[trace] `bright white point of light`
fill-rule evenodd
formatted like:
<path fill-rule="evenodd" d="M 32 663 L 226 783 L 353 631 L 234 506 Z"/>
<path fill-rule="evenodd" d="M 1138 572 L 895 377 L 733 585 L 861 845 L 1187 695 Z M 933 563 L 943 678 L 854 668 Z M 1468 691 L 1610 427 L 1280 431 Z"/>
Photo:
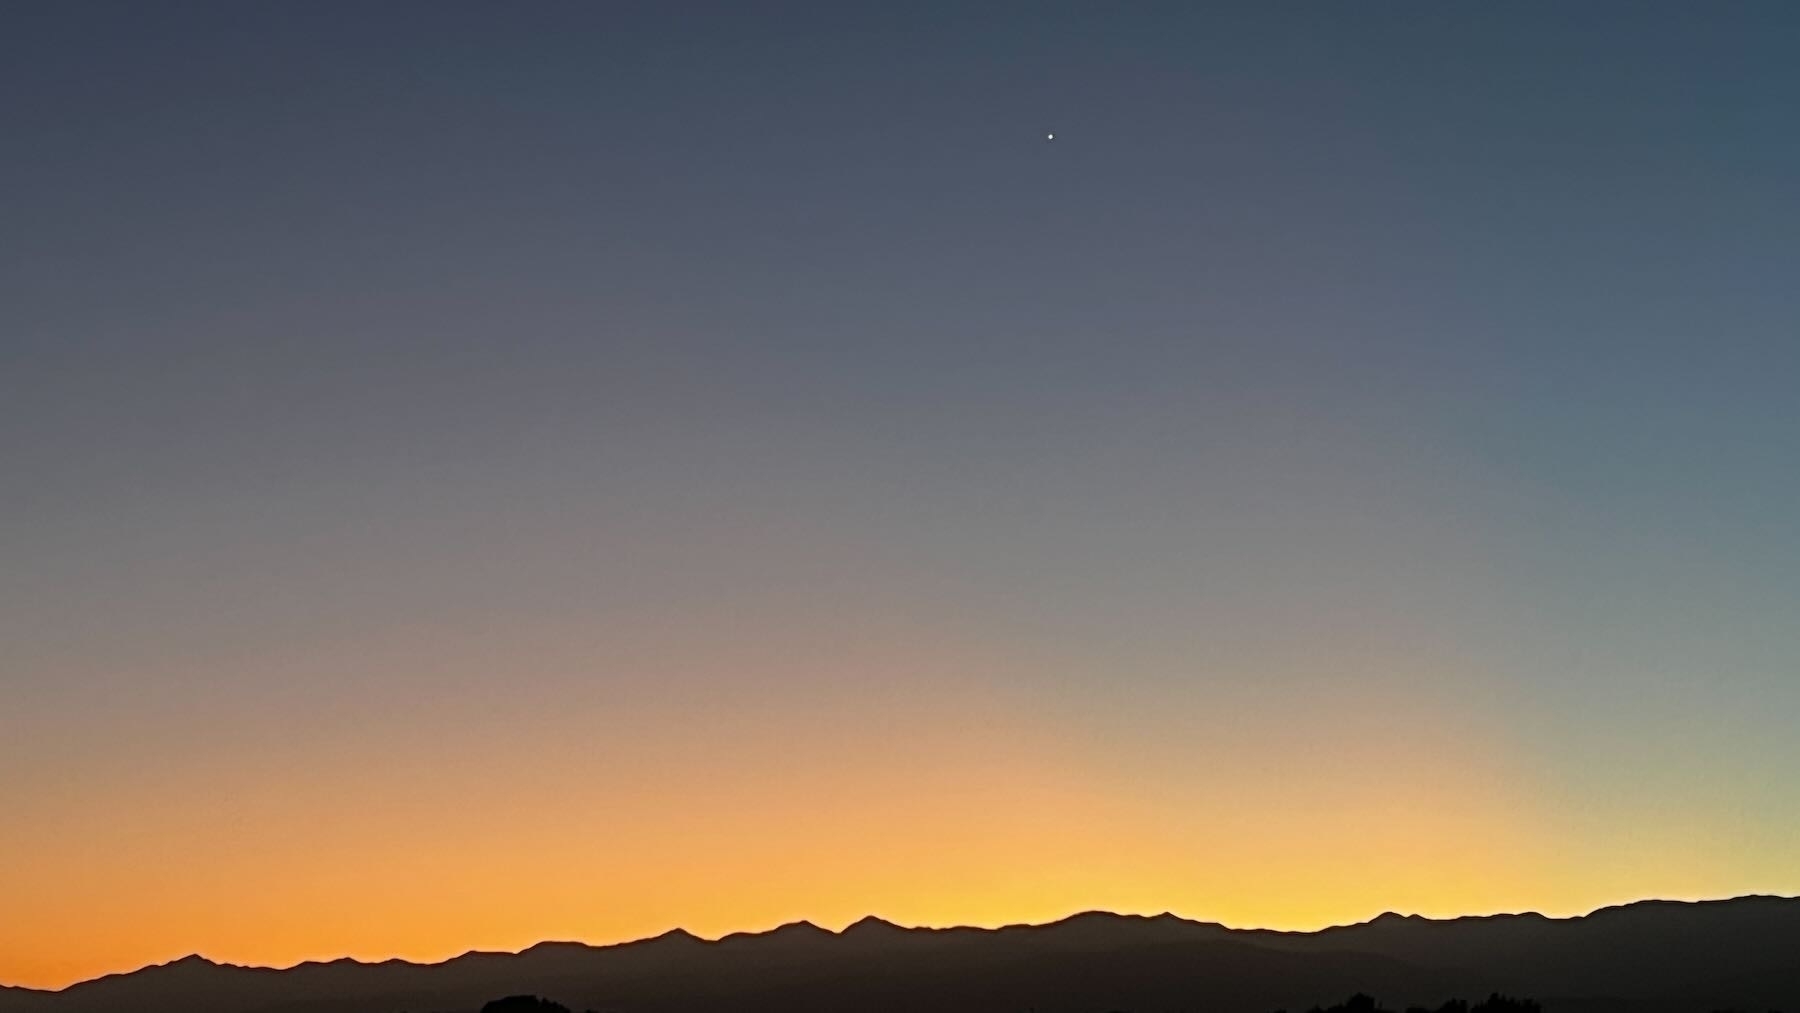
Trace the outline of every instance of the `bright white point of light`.
<path fill-rule="evenodd" d="M 1045 136 L 1047 141 L 1054 141 L 1055 137 L 1054 133 L 1049 133 Z"/>

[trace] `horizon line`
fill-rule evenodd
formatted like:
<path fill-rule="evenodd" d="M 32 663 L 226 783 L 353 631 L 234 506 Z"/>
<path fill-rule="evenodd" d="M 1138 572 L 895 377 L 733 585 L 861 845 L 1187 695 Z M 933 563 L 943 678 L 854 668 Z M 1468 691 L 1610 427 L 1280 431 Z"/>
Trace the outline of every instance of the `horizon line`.
<path fill-rule="evenodd" d="M 736 930 L 707 939 L 678 925 L 653 935 L 599 942 L 575 939 L 543 939 L 515 950 L 466 950 L 438 959 L 414 959 L 397 956 L 374 959 L 345 955 L 329 958 L 310 958 L 282 966 L 234 963 L 214 960 L 198 952 L 79 980 L 54 988 L 0 984 L 2 990 L 52 995 L 106 980 L 125 977 L 180 964 L 198 962 L 212 967 L 283 973 L 310 966 L 353 965 L 367 967 L 401 964 L 419 968 L 439 967 L 470 957 L 517 957 L 546 946 L 576 946 L 593 950 L 607 950 L 674 938 L 685 938 L 704 945 L 715 945 L 736 939 L 762 938 L 786 930 L 806 928 L 838 938 L 859 924 L 878 923 L 905 932 L 993 932 L 1054 927 L 1083 917 L 1102 916 L 1126 920 L 1172 919 L 1189 924 L 1215 927 L 1232 932 L 1289 935 L 1313 935 L 1367 925 L 1388 918 L 1447 923 L 1468 920 L 1533 917 L 1551 921 L 1578 921 L 1609 911 L 1645 905 L 1666 904 L 1694 906 L 1759 900 L 1800 901 L 1800 894 L 1750 893 L 1725 896 L 1691 897 L 1650 896 L 1602 905 L 1583 912 L 1555 915 L 1533 910 L 1474 912 L 1440 916 L 1387 909 L 1361 920 L 1331 924 L 1309 929 L 1283 929 L 1264 926 L 1237 925 L 1166 911 L 1151 913 L 1084 908 L 1044 922 L 1010 922 L 986 925 L 960 923 L 903 925 L 873 913 L 865 914 L 834 930 L 803 917 L 764 928 Z"/>

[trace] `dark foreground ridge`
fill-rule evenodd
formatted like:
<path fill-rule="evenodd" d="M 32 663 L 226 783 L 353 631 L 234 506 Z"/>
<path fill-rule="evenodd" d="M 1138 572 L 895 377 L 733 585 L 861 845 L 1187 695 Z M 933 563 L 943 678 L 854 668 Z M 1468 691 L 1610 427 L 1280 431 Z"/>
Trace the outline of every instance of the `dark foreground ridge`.
<path fill-rule="evenodd" d="M 0 1013 L 475 1013 L 497 997 L 539 997 L 567 1008 L 605 1013 L 1109 1013 L 1262 1013 L 1348 1007 L 1343 997 L 1357 994 L 1367 1010 L 1442 1009 L 1446 997 L 1531 996 L 1546 1013 L 1709 1013 L 1714 1010 L 1800 1010 L 1800 898 L 1747 897 L 1707 902 L 1645 901 L 1563 920 L 1528 913 L 1438 920 L 1388 914 L 1367 922 L 1305 933 L 1233 929 L 1165 914 L 1149 917 L 1090 912 L 1038 927 L 907 929 L 870 917 L 835 933 L 804 922 L 707 941 L 680 930 L 612 947 L 550 941 L 515 954 L 474 952 L 437 964 L 340 960 L 279 970 L 218 964 L 196 956 L 51 992 L 0 988 Z"/>
<path fill-rule="evenodd" d="M 1543 1013 L 1540 1004 L 1527 999 L 1494 995 L 1471 1006 L 1464 1000 L 1449 1000 L 1434 1010 L 1423 1007 L 1409 1007 L 1405 1013 Z M 510 996 L 486 1003 L 479 1013 L 575 1013 L 567 1007 L 539 996 Z M 1307 1013 L 1395 1013 L 1380 1006 L 1373 997 L 1358 993 L 1342 1003 L 1326 1008 L 1315 1007 Z"/>

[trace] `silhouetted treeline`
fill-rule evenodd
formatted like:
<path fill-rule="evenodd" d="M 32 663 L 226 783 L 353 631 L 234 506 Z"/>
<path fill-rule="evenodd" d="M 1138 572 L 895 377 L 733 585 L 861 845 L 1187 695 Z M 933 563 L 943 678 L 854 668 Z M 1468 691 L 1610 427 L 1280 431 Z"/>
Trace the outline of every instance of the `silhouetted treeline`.
<path fill-rule="evenodd" d="M 482 1008 L 481 1013 L 573 1013 L 569 1008 L 553 1001 L 533 995 L 514 995 L 488 1002 Z"/>

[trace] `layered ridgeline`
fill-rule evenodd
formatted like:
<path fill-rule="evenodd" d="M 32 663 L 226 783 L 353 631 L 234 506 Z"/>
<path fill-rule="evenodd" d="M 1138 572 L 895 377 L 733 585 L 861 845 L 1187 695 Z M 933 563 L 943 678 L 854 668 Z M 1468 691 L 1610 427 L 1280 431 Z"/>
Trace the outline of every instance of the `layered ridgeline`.
<path fill-rule="evenodd" d="M 1535 996 L 1549 1013 L 1702 1013 L 1716 1009 L 1800 1011 L 1800 898 L 1746 897 L 1695 903 L 1646 901 L 1561 920 L 1530 913 L 1438 920 L 1388 914 L 1360 924 L 1303 933 L 1232 929 L 1168 915 L 1149 917 L 1088 913 L 1038 927 L 907 929 L 870 917 L 836 933 L 803 922 L 706 941 L 680 930 L 649 939 L 609 946 L 545 942 L 517 954 L 474 952 L 437 964 L 340 960 L 279 970 L 216 964 L 196 956 L 57 990 L 0 989 L 0 1013 L 375 1013 L 475 1011 L 497 995 L 540 994 L 572 1008 L 622 1013 L 799 1013 L 909 1011 L 940 1013 L 1103 1013 L 1108 1010 L 1237 1013 L 1302 1010 L 1361 991 L 1392 1007 L 1501 993 Z"/>

